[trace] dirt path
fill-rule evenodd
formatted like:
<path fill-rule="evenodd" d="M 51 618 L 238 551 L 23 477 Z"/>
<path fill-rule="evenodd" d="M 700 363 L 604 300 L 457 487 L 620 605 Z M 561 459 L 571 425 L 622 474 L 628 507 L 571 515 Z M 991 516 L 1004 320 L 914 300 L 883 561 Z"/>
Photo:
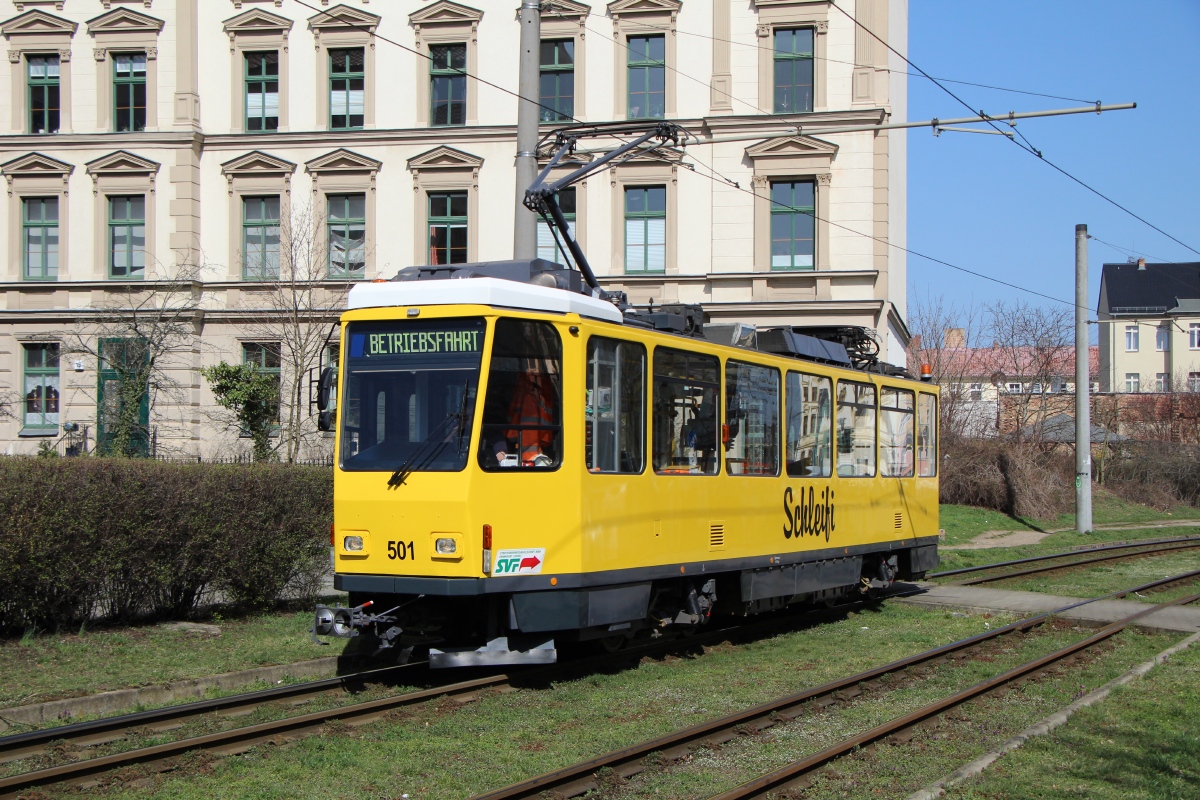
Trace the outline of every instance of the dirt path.
<path fill-rule="evenodd" d="M 953 546 L 942 546 L 941 550 L 964 550 L 985 549 L 1037 544 L 1050 534 L 1071 531 L 1071 527 L 1044 531 L 1026 530 L 1000 530 L 986 531 L 965 544 Z M 1182 527 L 1200 527 L 1200 519 L 1161 520 L 1153 523 L 1115 523 L 1093 526 L 1096 531 L 1114 531 Z"/>

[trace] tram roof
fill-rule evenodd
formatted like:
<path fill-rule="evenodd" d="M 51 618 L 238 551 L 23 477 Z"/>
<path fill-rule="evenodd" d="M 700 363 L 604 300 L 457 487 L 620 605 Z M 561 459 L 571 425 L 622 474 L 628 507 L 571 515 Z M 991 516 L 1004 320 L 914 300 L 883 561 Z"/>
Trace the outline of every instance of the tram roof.
<path fill-rule="evenodd" d="M 623 323 L 623 313 L 612 303 L 581 294 L 548 287 L 489 277 L 474 277 L 463 279 L 420 281 L 395 281 L 355 284 L 349 294 L 348 309 L 440 305 L 483 305 L 557 313 L 575 313 L 581 316 L 616 323 Z"/>

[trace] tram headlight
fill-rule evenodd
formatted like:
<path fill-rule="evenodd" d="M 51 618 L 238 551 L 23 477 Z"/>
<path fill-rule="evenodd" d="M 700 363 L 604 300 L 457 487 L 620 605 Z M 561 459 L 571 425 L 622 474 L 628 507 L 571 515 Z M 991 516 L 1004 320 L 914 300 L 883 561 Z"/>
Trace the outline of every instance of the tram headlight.
<path fill-rule="evenodd" d="M 317 605 L 315 610 L 314 633 L 320 636 L 327 636 L 332 633 L 334 625 L 334 610 L 328 607 L 321 605 Z"/>
<path fill-rule="evenodd" d="M 457 552 L 457 543 L 454 538 L 446 537 L 436 539 L 435 546 L 435 551 L 440 555 L 455 555 Z"/>
<path fill-rule="evenodd" d="M 360 552 L 364 550 L 364 544 L 362 536 L 352 535 L 350 536 L 345 536 L 343 542 L 343 549 L 348 552 Z"/>

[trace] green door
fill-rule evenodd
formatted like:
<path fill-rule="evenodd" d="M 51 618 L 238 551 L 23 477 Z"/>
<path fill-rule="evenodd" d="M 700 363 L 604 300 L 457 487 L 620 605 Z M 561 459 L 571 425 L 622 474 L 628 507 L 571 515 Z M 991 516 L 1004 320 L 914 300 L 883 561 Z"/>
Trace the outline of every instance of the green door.
<path fill-rule="evenodd" d="M 148 457 L 150 448 L 149 413 L 149 353 L 145 342 L 135 339 L 105 339 L 100 344 L 101 357 L 97 400 L 98 404 L 97 415 L 98 422 L 97 449 L 103 455 L 135 457 Z"/>

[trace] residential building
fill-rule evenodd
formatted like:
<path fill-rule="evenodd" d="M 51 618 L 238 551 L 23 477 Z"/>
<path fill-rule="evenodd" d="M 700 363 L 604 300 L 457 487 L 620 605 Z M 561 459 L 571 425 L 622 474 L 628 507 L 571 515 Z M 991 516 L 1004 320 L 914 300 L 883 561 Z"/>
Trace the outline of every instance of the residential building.
<path fill-rule="evenodd" d="M 910 361 L 931 366 L 934 378 L 942 388 L 942 420 L 949 433 L 972 438 L 985 438 L 1022 429 L 1052 415 L 1073 410 L 1075 386 L 1075 355 L 1073 346 L 1005 346 L 995 343 L 989 347 L 968 347 L 961 329 L 947 329 L 939 347 L 925 346 L 918 337 L 914 339 Z M 1090 346 L 1091 391 L 1097 391 L 1100 357 L 1099 347 Z"/>
<path fill-rule="evenodd" d="M 1103 265 L 1098 308 L 1101 380 L 1102 390 L 1121 393 L 1168 392 L 1200 392 L 1200 262 L 1148 264 L 1143 258 L 1135 262 Z"/>
<path fill-rule="evenodd" d="M 13 15 L 0 23 L 9 54 L 0 88 L 0 169 L 6 184 L 5 266 L 0 279 L 0 397 L 16 398 L 16 419 L 0 421 L 0 451 L 31 452 L 78 424 L 104 436 L 107 418 L 123 409 L 121 358 L 136 314 L 172 295 L 177 338 L 140 418 L 145 431 L 135 448 L 206 457 L 245 448 L 223 420 L 199 368 L 221 360 L 246 362 L 280 375 L 283 428 L 292 412 L 308 417 L 308 355 L 298 365 L 286 336 L 272 329 L 298 264 L 308 267 L 310 322 L 327 333 L 351 282 L 391 277 L 408 265 L 503 259 L 512 257 L 516 97 L 499 87 L 517 87 L 520 29 L 513 4 L 334 2 L 259 0 L 11 0 Z M 667 118 L 704 137 L 747 137 L 629 160 L 576 186 L 561 202 L 604 287 L 626 291 L 634 303 L 700 302 L 712 321 L 739 320 L 763 325 L 854 324 L 877 330 L 886 360 L 904 363 L 906 134 L 900 130 L 824 134 L 826 129 L 906 120 L 906 71 L 899 55 L 907 50 L 907 0 L 710 0 L 615 0 L 607 4 L 551 0 L 542 15 L 541 95 L 543 131 L 568 122 Z M 538 252 L 554 258 L 554 246 L 543 229 Z"/>

